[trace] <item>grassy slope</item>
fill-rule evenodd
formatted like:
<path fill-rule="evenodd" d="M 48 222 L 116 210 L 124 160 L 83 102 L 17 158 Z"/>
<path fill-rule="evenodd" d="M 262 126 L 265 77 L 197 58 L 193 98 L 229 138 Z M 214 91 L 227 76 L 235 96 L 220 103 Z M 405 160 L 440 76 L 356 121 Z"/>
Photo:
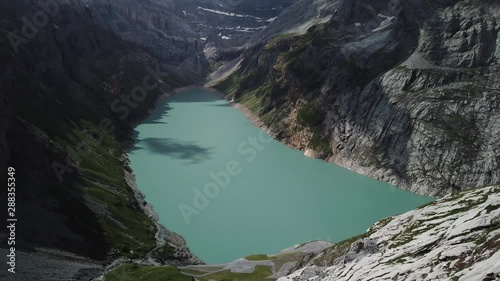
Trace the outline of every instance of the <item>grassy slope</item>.
<path fill-rule="evenodd" d="M 310 137 L 308 147 L 325 151 L 330 151 L 329 139 L 323 136 L 322 113 L 315 108 L 318 108 L 315 97 L 318 91 L 316 79 L 322 79 L 318 73 L 314 73 L 303 67 L 300 57 L 301 53 L 311 46 L 322 47 L 334 44 L 334 40 L 342 40 L 341 36 L 337 38 L 331 38 L 324 35 L 326 26 L 319 24 L 303 35 L 283 35 L 270 39 L 267 43 L 254 57 L 264 58 L 273 62 L 268 68 L 255 65 L 244 65 L 240 70 L 213 87 L 220 91 L 237 96 L 236 101 L 244 105 L 260 118 L 264 123 L 277 131 L 284 131 L 286 135 L 292 135 L 296 131 L 308 130 Z M 308 89 L 309 102 L 303 105 L 296 105 L 296 98 L 291 97 L 286 93 L 293 92 L 292 88 Z M 296 126 L 291 126 L 287 128 L 279 128 L 281 121 L 288 117 L 286 112 L 296 107 L 300 108 L 295 115 L 297 122 Z M 272 101 L 278 97 L 283 105 L 277 108 Z"/>
<path fill-rule="evenodd" d="M 134 194 L 125 181 L 123 163 L 119 160 L 124 151 L 111 137 L 106 136 L 102 144 L 95 142 L 91 137 L 80 131 L 75 131 L 79 141 L 83 140 L 88 146 L 92 147 L 92 153 L 84 157 L 81 163 L 81 168 L 82 174 L 85 179 L 83 183 L 79 186 L 84 193 L 90 196 L 97 201 L 105 204 L 108 214 L 99 217 L 99 223 L 106 234 L 110 247 L 115 250 L 118 254 L 131 257 L 143 256 L 157 244 L 154 238 L 156 229 L 152 220 L 145 215 L 137 204 Z M 87 122 L 88 126 L 93 125 Z"/>
<path fill-rule="evenodd" d="M 154 222 L 144 214 L 137 202 L 134 193 L 126 183 L 124 169 L 130 169 L 122 158 L 124 151 L 117 139 L 122 139 L 130 133 L 126 123 L 131 120 L 122 121 L 111 115 L 109 117 L 117 128 L 110 134 L 98 128 L 99 121 L 106 117 L 105 111 L 91 109 L 81 104 L 81 101 L 68 96 L 63 89 L 55 89 L 53 98 L 56 102 L 50 103 L 49 109 L 39 104 L 43 102 L 27 97 L 23 94 L 32 91 L 27 85 L 19 95 L 10 96 L 9 99 L 16 113 L 34 129 L 40 142 L 44 144 L 46 151 L 40 153 L 50 155 L 49 159 L 55 160 L 71 168 L 70 163 L 78 166 L 73 171 L 64 174 L 62 182 L 55 178 L 55 173 L 51 172 L 42 176 L 43 188 L 56 199 L 59 205 L 56 211 L 64 216 L 64 222 L 70 230 L 85 237 L 86 243 L 92 244 L 88 251 L 76 252 L 98 259 L 120 256 L 135 258 L 141 258 L 156 245 Z M 120 89 L 122 93 L 130 93 L 131 88 L 142 83 L 144 72 L 130 71 L 134 67 L 130 66 L 123 70 L 123 79 L 129 82 Z M 149 94 L 147 101 L 142 102 L 130 118 L 133 119 L 140 118 L 160 93 L 160 88 Z M 59 247 L 67 250 L 73 242 L 65 237 L 65 241 Z M 81 153 L 77 147 L 90 148 L 90 154 Z M 89 99 L 95 99 L 96 92 L 89 91 Z M 145 64 L 139 63 L 136 69 L 145 69 Z M 104 101 L 94 100 L 101 106 Z M 96 133 L 103 138 L 96 140 Z M 165 81 L 174 84 L 178 81 Z M 101 91 L 101 95 L 109 94 Z"/>
<path fill-rule="evenodd" d="M 205 281 L 214 280 L 222 281 L 227 280 L 254 281 L 260 280 L 265 281 L 276 280 L 268 277 L 272 275 L 273 271 L 278 271 L 286 262 L 300 261 L 305 255 L 299 252 L 292 252 L 273 256 L 262 254 L 258 254 L 245 257 L 245 259 L 251 262 L 260 261 L 272 261 L 274 265 L 274 270 L 271 266 L 257 265 L 252 273 L 236 273 L 226 269 L 224 265 L 218 266 L 189 266 L 179 269 L 181 273 L 192 276 L 199 280 Z M 378 222 L 371 227 L 367 233 L 341 241 L 333 246 L 324 250 L 312 260 L 312 264 L 319 266 L 331 266 L 338 258 L 342 258 L 350 251 L 356 248 L 356 243 L 375 234 L 393 221 L 397 217 L 389 217 Z M 429 213 L 429 219 L 435 221 L 438 219 L 468 211 L 476 206 L 485 202 L 488 196 L 499 193 L 499 187 L 496 187 L 481 196 L 474 196 L 484 191 L 478 190 L 453 193 L 453 195 L 420 207 L 417 211 L 430 206 L 452 202 L 457 205 L 463 205 L 465 206 L 442 214 L 433 214 Z M 156 274 L 160 275 L 164 268 L 146 267 L 131 267 L 130 265 L 125 267 L 116 269 L 105 277 L 123 274 L 123 279 L 116 280 L 131 280 L 129 276 L 140 277 L 140 280 L 151 281 L 157 280 Z M 415 236 L 423 231 L 422 227 L 426 221 L 418 219 L 414 222 L 409 224 L 403 231 L 395 236 L 394 239 L 389 241 L 389 249 L 408 243 L 414 240 Z M 474 238 L 474 242 L 477 246 L 476 252 L 486 251 L 498 248 L 498 239 L 490 237 L 488 242 L 486 237 L 498 228 L 498 221 L 495 227 L 482 230 L 481 236 Z M 489 205 L 484 209 L 488 213 L 498 209 L 500 205 Z M 390 263 L 405 263 L 405 258 L 399 258 L 388 262 Z M 164 278 L 171 278 L 173 268 L 164 273 Z M 475 262 L 471 260 L 458 267 L 470 266 Z M 185 280 L 185 276 L 178 276 L 179 279 L 164 279 L 167 280 Z M 418 258 L 418 255 L 426 253 L 415 253 L 414 256 Z M 105 279 L 105 281 L 112 281 L 115 279 Z M 466 197 L 470 197 L 469 201 L 465 200 Z"/>
<path fill-rule="evenodd" d="M 85 132 L 98 129 L 95 124 L 87 121 L 82 121 L 72 129 L 67 138 L 55 138 L 56 145 L 68 148 L 69 154 L 76 159 L 80 157 L 81 161 L 78 168 L 79 178 L 74 184 L 84 199 L 89 209 L 78 210 L 73 208 L 82 198 L 67 196 L 64 200 L 66 201 L 64 213 L 80 217 L 85 217 L 85 212 L 91 210 L 97 213 L 97 224 L 104 234 L 105 245 L 94 245 L 106 248 L 114 256 L 124 256 L 133 258 L 142 257 L 156 245 L 155 235 L 156 229 L 152 220 L 146 216 L 137 204 L 134 194 L 125 181 L 124 164 L 120 159 L 124 152 L 118 142 L 105 132 L 100 131 L 104 137 L 101 143 Z M 90 148 L 91 154 L 78 154 L 76 147 L 82 144 Z M 71 226 L 77 227 L 78 223 L 71 219 L 66 222 Z"/>
<path fill-rule="evenodd" d="M 129 264 L 125 264 L 106 274 L 104 280 L 105 281 L 134 281 L 138 280 L 151 281 L 190 281 L 194 280 L 193 278 L 185 275 L 180 272 L 177 268 L 168 266 L 166 267 L 154 267 L 140 266 Z"/>
<path fill-rule="evenodd" d="M 279 271 L 282 266 L 286 263 L 300 261 L 305 255 L 304 253 L 297 251 L 271 256 L 264 254 L 258 254 L 245 257 L 249 262 L 249 267 L 251 262 L 264 261 L 271 261 L 274 266 L 262 265 L 256 265 L 254 271 L 247 273 L 233 272 L 229 269 L 225 269 L 225 265 L 206 265 L 188 266 L 177 269 L 169 267 L 140 266 L 127 264 L 117 268 L 106 274 L 105 281 L 124 280 L 143 280 L 147 281 L 166 280 L 189 280 L 186 276 L 194 277 L 196 280 L 207 281 L 211 280 L 218 281 L 227 281 L 231 280 L 240 281 L 271 281 L 277 279 L 269 277 L 275 272 Z M 161 277 L 165 279 L 157 279 Z"/>
<path fill-rule="evenodd" d="M 182 269 L 182 272 L 178 269 L 174 267 L 162 267 L 140 266 L 129 264 L 121 266 L 106 274 L 104 281 L 133 281 L 137 280 L 152 281 L 188 281 L 195 279 L 187 274 L 197 275 L 204 272 Z M 229 270 L 225 270 L 195 278 L 198 280 L 206 281 L 210 280 L 227 281 L 270 281 L 275 279 L 265 278 L 273 274 L 270 268 L 266 266 L 256 266 L 254 272 L 250 273 L 234 273 Z"/>

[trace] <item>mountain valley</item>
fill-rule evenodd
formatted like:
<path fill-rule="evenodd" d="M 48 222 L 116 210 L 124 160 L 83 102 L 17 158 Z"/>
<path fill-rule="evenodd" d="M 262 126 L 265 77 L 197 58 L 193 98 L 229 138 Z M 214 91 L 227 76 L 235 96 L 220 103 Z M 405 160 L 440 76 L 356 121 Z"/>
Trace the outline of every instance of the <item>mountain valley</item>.
<path fill-rule="evenodd" d="M 211 0 L 42 0 L 0 1 L 0 168 L 15 167 L 17 179 L 17 275 L 1 270 L 2 280 L 208 280 L 500 280 L 499 248 L 500 118 L 500 3 L 489 0 L 277 0 L 273 1 Z M 214 88 L 254 118 L 274 138 L 308 156 L 321 159 L 421 195 L 437 197 L 437 202 L 379 221 L 364 234 L 335 244 L 327 241 L 309 241 L 275 254 L 263 253 L 220 265 L 208 265 L 191 253 L 184 238 L 163 226 L 137 183 L 127 153 L 136 138 L 136 126 L 152 114 L 159 103 L 180 88 L 194 85 Z M 8 229 L 0 229 L 1 255 L 6 257 Z M 7 190 L 1 189 L 2 200 L 7 203 Z"/>

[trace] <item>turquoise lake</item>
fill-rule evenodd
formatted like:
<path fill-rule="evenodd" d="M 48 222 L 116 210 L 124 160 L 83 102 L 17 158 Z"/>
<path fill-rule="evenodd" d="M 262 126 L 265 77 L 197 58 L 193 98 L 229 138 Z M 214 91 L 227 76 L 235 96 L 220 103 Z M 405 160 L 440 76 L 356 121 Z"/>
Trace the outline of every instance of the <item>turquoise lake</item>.
<path fill-rule="evenodd" d="M 416 195 L 386 183 L 377 181 L 324 161 L 305 157 L 302 152 L 289 148 L 268 136 L 264 131 L 254 125 L 240 111 L 210 92 L 199 89 L 191 89 L 168 98 L 157 107 L 153 114 L 136 128 L 136 144 L 128 152 L 138 185 L 159 215 L 161 224 L 183 236 L 192 252 L 208 264 L 214 264 L 226 262 L 256 253 L 274 253 L 298 243 L 314 240 L 327 240 L 335 242 L 363 233 L 376 221 L 389 216 L 405 212 L 433 200 L 432 198 Z"/>

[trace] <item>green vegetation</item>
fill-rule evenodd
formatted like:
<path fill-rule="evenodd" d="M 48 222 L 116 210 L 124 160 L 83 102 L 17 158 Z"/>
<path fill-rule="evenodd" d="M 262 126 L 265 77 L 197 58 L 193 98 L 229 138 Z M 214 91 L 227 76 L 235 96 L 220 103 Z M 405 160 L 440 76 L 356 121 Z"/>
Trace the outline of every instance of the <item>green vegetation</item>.
<path fill-rule="evenodd" d="M 165 264 L 168 260 L 172 258 L 174 253 L 175 253 L 175 249 L 173 248 L 167 243 L 162 247 L 158 249 L 155 250 L 152 254 L 153 259 L 157 261 L 158 262 Z"/>
<path fill-rule="evenodd" d="M 268 281 L 275 280 L 275 279 L 266 278 L 273 274 L 271 268 L 267 266 L 257 265 L 252 273 L 234 273 L 229 270 L 226 270 L 210 274 L 206 276 L 196 278 L 200 280 L 205 281 L 213 280 L 226 281 L 260 281 L 264 280 Z"/>
<path fill-rule="evenodd" d="M 333 264 L 334 260 L 346 254 L 354 243 L 371 235 L 376 231 L 382 228 L 392 221 L 393 217 L 388 217 L 379 221 L 373 226 L 365 233 L 357 236 L 346 239 L 337 243 L 331 247 L 323 251 L 323 255 L 316 259 L 315 258 L 314 264 L 321 266 L 327 266 Z"/>
<path fill-rule="evenodd" d="M 207 273 L 207 272 L 194 269 L 190 268 L 182 268 L 180 269 L 183 274 L 190 275 L 203 275 Z M 220 270 L 219 268 L 218 270 Z"/>
<path fill-rule="evenodd" d="M 404 65 L 400 65 L 398 66 L 394 69 L 404 71 L 411 70 L 407 67 L 409 66 Z"/>
<path fill-rule="evenodd" d="M 179 269 L 185 274 L 190 275 L 201 281 L 218 280 L 220 281 L 225 280 L 232 280 L 251 281 L 264 280 L 268 281 L 276 279 L 271 278 L 267 278 L 273 274 L 273 266 L 257 265 L 252 273 L 236 273 L 225 269 L 224 266 L 216 267 L 218 266 L 190 266 Z M 289 252 L 277 255 L 256 254 L 245 257 L 246 260 L 251 261 L 271 261 L 274 265 L 274 271 L 279 271 L 284 264 L 290 262 L 298 262 L 306 255 L 299 251 L 295 252 Z"/>
<path fill-rule="evenodd" d="M 132 264 L 126 264 L 121 266 L 106 274 L 104 281 L 135 281 L 139 280 L 146 281 L 190 281 L 195 280 L 191 277 L 183 274 L 177 268 L 169 266 L 165 267 L 140 266 Z"/>
<path fill-rule="evenodd" d="M 318 86 L 322 77 L 318 69 L 305 68 L 301 59 L 301 53 L 313 44 L 319 43 L 323 44 L 327 41 L 328 45 L 341 37 L 333 35 L 324 40 L 319 40 L 327 34 L 325 26 L 311 28 L 309 32 L 303 35 L 289 34 L 280 35 L 269 40 L 264 49 L 254 55 L 252 60 L 244 62 L 240 70 L 215 86 L 218 90 L 230 94 L 236 93 L 237 101 L 247 107 L 250 111 L 258 116 L 265 124 L 273 129 L 279 130 L 288 136 L 295 134 L 296 126 L 290 127 L 283 120 L 287 119 L 296 103 L 290 97 L 291 86 L 300 89 L 307 89 L 311 94 L 313 100 L 298 110 L 297 119 L 298 123 L 312 131 L 308 147 L 329 154 L 331 150 L 329 137 L 325 135 L 322 126 L 324 118 L 313 98 L 316 94 Z M 301 79 L 290 79 L 299 77 Z"/>
<path fill-rule="evenodd" d="M 484 244 L 487 240 L 487 235 L 483 235 L 475 241 L 476 246 L 477 245 L 481 245 Z"/>
<path fill-rule="evenodd" d="M 309 103 L 298 111 L 297 119 L 300 124 L 304 126 L 311 127 L 317 126 L 321 124 L 323 120 L 321 114 L 318 112 L 316 104 L 312 102 L 310 103 Z"/>
<path fill-rule="evenodd" d="M 367 237 L 371 235 L 376 231 L 384 227 L 392 221 L 394 217 L 388 217 L 383 219 L 382 219 L 375 223 L 369 230 L 365 235 Z"/>
<path fill-rule="evenodd" d="M 284 264 L 290 262 L 299 261 L 303 258 L 305 254 L 301 252 L 293 252 L 289 253 L 278 255 L 274 261 L 276 271 L 279 271 Z"/>
<path fill-rule="evenodd" d="M 320 149 L 323 153 L 327 153 L 331 152 L 330 141 L 327 137 L 325 137 L 321 136 L 319 132 L 315 132 L 312 137 L 309 143 L 309 147 L 316 150 Z"/>
<path fill-rule="evenodd" d="M 437 225 L 433 224 L 425 224 L 421 221 L 416 221 L 410 225 L 401 233 L 394 237 L 393 242 L 389 247 L 390 249 L 399 247 L 400 246 L 408 243 L 414 240 L 416 236 L 417 236 L 431 229 Z"/>
<path fill-rule="evenodd" d="M 69 140 L 58 140 L 68 147 L 84 146 L 89 153 L 77 153 L 74 149 L 71 153 L 75 159 L 80 159 L 79 168 L 83 181 L 77 184 L 81 191 L 89 197 L 89 204 L 99 206 L 98 222 L 105 235 L 106 242 L 116 255 L 121 255 L 129 257 L 141 257 L 156 246 L 156 241 L 154 237 L 156 229 L 152 220 L 145 215 L 137 203 L 133 192 L 126 183 L 123 164 L 120 159 L 124 152 L 119 144 L 104 132 L 95 127 L 89 122 L 82 121 L 80 127 L 74 128 L 69 136 Z M 88 132 L 99 132 L 103 139 L 98 141 Z"/>
<path fill-rule="evenodd" d="M 417 210 L 419 210 L 429 206 L 437 204 L 436 203 L 436 201 L 433 201 L 429 202 L 425 204 L 418 207 Z"/>
<path fill-rule="evenodd" d="M 338 258 L 344 255 L 348 252 L 351 247 L 351 245 L 357 241 L 366 237 L 366 234 L 362 234 L 342 241 L 337 243 L 333 246 L 323 251 L 323 255 L 318 258 L 314 260 L 314 264 L 320 266 L 326 266 L 331 264 Z"/>
<path fill-rule="evenodd" d="M 488 205 L 486 208 L 486 210 L 488 214 L 497 209 L 500 208 L 500 204 L 498 205 Z"/>
<path fill-rule="evenodd" d="M 267 256 L 269 255 L 263 254 L 257 254 L 255 255 L 251 255 L 244 258 L 250 261 L 254 261 L 267 260 L 275 259 L 272 257 Z"/>
<path fill-rule="evenodd" d="M 264 48 L 265 50 L 269 50 L 274 49 L 278 47 L 279 43 L 287 39 L 289 39 L 296 36 L 300 36 L 298 34 L 292 33 L 287 33 L 285 34 L 281 34 L 277 36 L 272 38 L 269 40 Z"/>
<path fill-rule="evenodd" d="M 465 199 L 459 200 L 467 192 L 471 191 L 455 192 L 448 198 L 436 202 L 444 203 L 454 201 L 458 201 L 456 204 L 456 208 L 452 209 L 446 213 L 433 216 L 426 220 L 419 220 L 414 222 L 410 225 L 401 233 L 394 237 L 393 242 L 388 248 L 395 248 L 410 242 L 415 239 L 415 237 L 431 229 L 437 225 L 431 221 L 442 219 L 451 216 L 459 214 L 467 211 L 480 204 L 485 203 L 488 197 L 488 194 L 482 196 L 478 199 L 470 200 Z M 487 213 L 499 207 L 490 205 L 486 207 Z M 430 205 L 434 204 L 435 202 L 431 202 Z M 415 255 L 420 254 L 418 253 L 414 253 Z"/>
<path fill-rule="evenodd" d="M 214 88 L 224 93 L 228 94 L 232 94 L 238 91 L 240 87 L 241 81 L 242 79 L 237 75 L 233 74 L 214 86 Z"/>
<path fill-rule="evenodd" d="M 270 86 L 264 85 L 252 91 L 247 93 L 238 99 L 237 101 L 241 103 L 247 107 L 251 111 L 259 116 L 263 114 L 265 109 L 270 105 L 270 100 L 268 94 L 271 90 Z"/>

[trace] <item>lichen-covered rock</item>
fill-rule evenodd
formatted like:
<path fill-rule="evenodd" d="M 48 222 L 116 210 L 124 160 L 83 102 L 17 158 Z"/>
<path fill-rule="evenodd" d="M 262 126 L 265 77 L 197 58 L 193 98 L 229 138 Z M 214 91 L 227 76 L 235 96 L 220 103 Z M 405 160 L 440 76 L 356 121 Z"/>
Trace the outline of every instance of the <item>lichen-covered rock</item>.
<path fill-rule="evenodd" d="M 496 186 L 450 195 L 427 206 L 379 222 L 362 237 L 337 244 L 319 254 L 304 267 L 278 280 L 311 281 L 321 280 L 338 281 L 385 280 L 395 281 L 399 280 L 414 281 L 433 280 L 461 280 L 465 281 L 497 279 L 487 279 L 489 275 L 496 277 L 500 272 L 500 187 Z"/>

